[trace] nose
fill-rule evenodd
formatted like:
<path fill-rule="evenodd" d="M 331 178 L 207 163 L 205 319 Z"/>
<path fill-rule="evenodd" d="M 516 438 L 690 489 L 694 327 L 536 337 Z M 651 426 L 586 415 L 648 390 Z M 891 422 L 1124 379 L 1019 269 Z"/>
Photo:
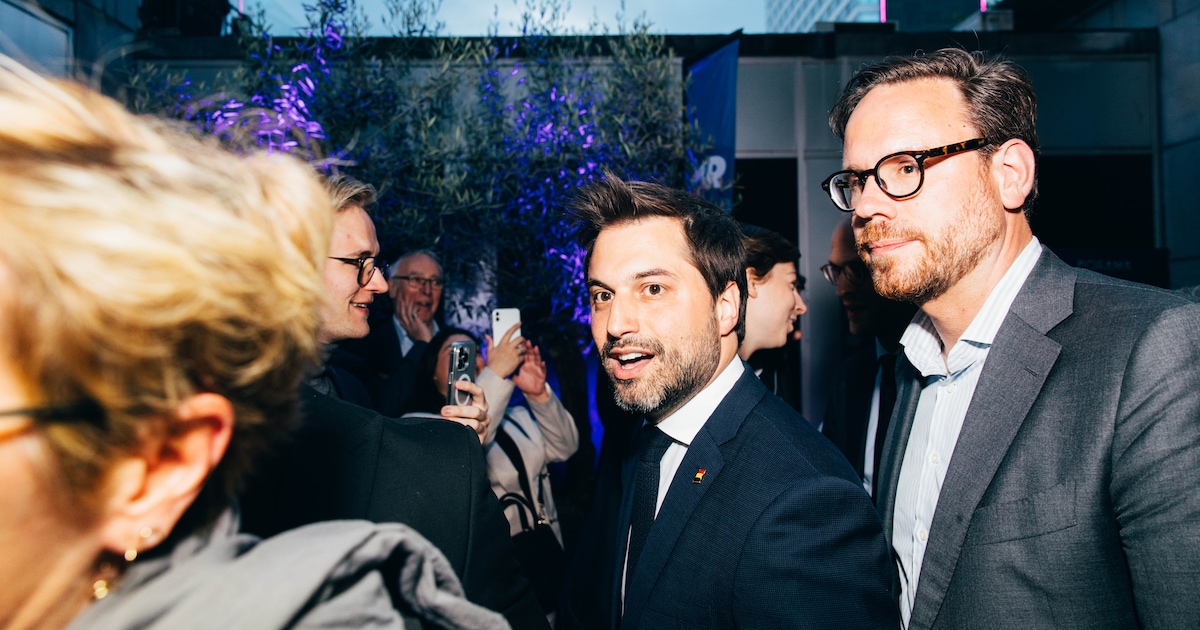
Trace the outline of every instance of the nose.
<path fill-rule="evenodd" d="M 798 316 L 803 314 L 807 312 L 807 306 L 800 294 L 797 292 L 794 293 L 795 299 L 794 314 Z"/>
<path fill-rule="evenodd" d="M 835 288 L 835 294 L 840 298 L 854 291 L 854 287 L 850 281 L 846 273 L 844 271 L 838 276 Z"/>
<path fill-rule="evenodd" d="M 855 227 L 859 227 L 878 216 L 883 216 L 889 219 L 894 218 L 896 201 L 887 195 L 880 186 L 877 175 L 871 174 L 859 195 L 853 211 Z"/>
<path fill-rule="evenodd" d="M 378 267 L 371 271 L 371 276 L 364 288 L 373 293 L 384 293 L 388 291 L 388 284 L 384 277 L 383 270 Z"/>
<path fill-rule="evenodd" d="M 608 304 L 604 314 L 604 323 L 606 332 L 609 338 L 619 339 L 624 336 L 638 331 L 637 305 L 633 300 L 624 300 L 614 296 Z"/>
<path fill-rule="evenodd" d="M 428 295 L 432 295 L 433 289 L 431 282 L 421 282 L 419 289 L 421 293 Z"/>

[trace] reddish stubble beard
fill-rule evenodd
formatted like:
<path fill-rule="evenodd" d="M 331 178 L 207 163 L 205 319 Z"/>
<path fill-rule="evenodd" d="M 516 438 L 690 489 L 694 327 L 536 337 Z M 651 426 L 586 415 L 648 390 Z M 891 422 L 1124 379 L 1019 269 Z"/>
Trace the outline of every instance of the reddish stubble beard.
<path fill-rule="evenodd" d="M 911 302 L 919 306 L 943 295 L 979 265 L 992 246 L 1002 239 L 1005 227 L 1003 216 L 995 210 L 1003 206 L 998 194 L 983 183 L 980 177 L 971 193 L 966 196 L 966 204 L 960 215 L 936 232 L 930 233 L 893 219 L 887 222 L 871 221 L 856 235 L 856 244 L 860 256 L 870 269 L 874 288 L 879 295 L 890 300 Z M 922 249 L 914 253 L 873 255 L 867 244 L 885 239 L 911 239 Z"/>

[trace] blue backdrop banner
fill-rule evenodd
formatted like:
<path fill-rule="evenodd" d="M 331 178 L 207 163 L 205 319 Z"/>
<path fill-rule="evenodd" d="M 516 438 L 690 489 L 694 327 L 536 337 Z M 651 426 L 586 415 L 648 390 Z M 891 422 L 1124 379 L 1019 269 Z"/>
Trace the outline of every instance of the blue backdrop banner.
<path fill-rule="evenodd" d="M 708 147 L 703 155 L 697 156 L 698 169 L 693 176 L 693 181 L 699 194 L 728 211 L 732 209 L 736 121 L 736 93 L 738 56 L 741 30 L 728 37 L 727 41 L 714 50 L 684 61 L 684 75 L 690 77 L 685 94 L 688 122 L 697 122 Z"/>

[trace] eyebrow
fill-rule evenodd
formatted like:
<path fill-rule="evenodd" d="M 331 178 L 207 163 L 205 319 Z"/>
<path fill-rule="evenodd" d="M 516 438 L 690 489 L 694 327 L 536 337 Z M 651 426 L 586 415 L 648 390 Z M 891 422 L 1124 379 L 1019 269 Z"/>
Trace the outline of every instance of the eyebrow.
<path fill-rule="evenodd" d="M 586 284 L 589 289 L 594 287 L 603 289 L 611 291 L 611 287 L 608 286 L 602 282 L 593 279 L 589 279 Z"/>
<path fill-rule="evenodd" d="M 637 273 L 634 277 L 636 279 L 644 279 L 648 277 L 661 276 L 665 276 L 671 278 L 675 278 L 677 275 L 665 269 L 657 268 Z"/>
<path fill-rule="evenodd" d="M 670 278 L 677 278 L 676 274 L 665 269 L 658 268 L 638 272 L 631 277 L 635 280 L 640 280 L 651 277 L 660 276 L 664 276 Z M 611 291 L 614 290 L 606 284 L 598 280 L 593 279 L 589 279 L 585 285 L 589 288 L 596 287 Z"/>

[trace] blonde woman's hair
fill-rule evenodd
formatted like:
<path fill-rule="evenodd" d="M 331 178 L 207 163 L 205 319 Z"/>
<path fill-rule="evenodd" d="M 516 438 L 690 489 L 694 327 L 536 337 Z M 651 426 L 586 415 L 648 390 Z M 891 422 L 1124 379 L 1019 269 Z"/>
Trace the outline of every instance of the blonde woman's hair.
<path fill-rule="evenodd" d="M 134 117 L 114 101 L 78 85 L 41 78 L 0 56 L 0 340 L 0 359 L 16 366 L 34 403 L 54 406 L 88 401 L 102 410 L 99 422 L 37 422 L 66 496 L 86 510 L 109 465 L 118 457 L 133 453 L 150 437 L 170 431 L 173 409 L 190 394 L 213 391 L 231 400 L 237 417 L 227 454 L 207 482 L 203 507 L 210 519 L 236 490 L 254 455 L 285 431 L 295 411 L 297 384 L 318 358 L 317 307 L 324 298 L 320 274 L 328 249 L 334 215 L 329 197 L 312 169 L 291 157 L 254 152 L 236 156 L 209 139 L 199 139 L 155 119 Z"/>

